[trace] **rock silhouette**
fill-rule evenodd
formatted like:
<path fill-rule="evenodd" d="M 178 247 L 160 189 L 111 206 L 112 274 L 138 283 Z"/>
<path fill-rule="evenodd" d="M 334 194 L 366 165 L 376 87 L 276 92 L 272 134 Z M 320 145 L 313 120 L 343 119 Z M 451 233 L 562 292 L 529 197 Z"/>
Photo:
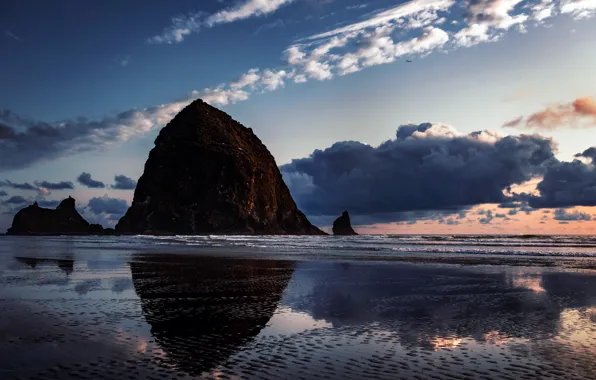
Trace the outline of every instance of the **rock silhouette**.
<path fill-rule="evenodd" d="M 341 216 L 334 221 L 332 229 L 334 235 L 358 235 L 353 229 L 351 225 L 350 218 L 348 211 L 344 211 Z"/>
<path fill-rule="evenodd" d="M 75 199 L 69 196 L 68 198 L 63 200 L 55 209 L 51 209 L 39 207 L 37 202 L 20 210 L 15 216 L 13 220 L 12 227 L 8 229 L 7 235 L 73 235 L 104 234 L 109 233 L 109 230 L 104 230 L 103 227 L 97 224 L 89 224 L 78 212 L 75 207 Z"/>
<path fill-rule="evenodd" d="M 132 205 L 116 226 L 116 232 L 130 234 L 182 234 L 187 235 L 206 234 L 325 234 L 310 223 L 306 217 L 297 207 L 284 181 L 272 155 L 251 129 L 243 126 L 225 113 L 205 103 L 199 99 L 187 106 L 162 129 L 156 139 L 136 188 Z"/>

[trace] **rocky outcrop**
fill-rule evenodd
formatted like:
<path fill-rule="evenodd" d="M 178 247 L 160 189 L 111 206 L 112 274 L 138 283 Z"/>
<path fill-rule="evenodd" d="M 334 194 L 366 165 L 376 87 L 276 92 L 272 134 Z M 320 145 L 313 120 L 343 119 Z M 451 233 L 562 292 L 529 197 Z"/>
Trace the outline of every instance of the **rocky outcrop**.
<path fill-rule="evenodd" d="M 358 235 L 353 229 L 351 225 L 350 218 L 348 211 L 344 211 L 341 216 L 334 221 L 332 229 L 334 235 Z"/>
<path fill-rule="evenodd" d="M 117 233 L 141 234 L 325 234 L 309 222 L 306 217 L 297 207 L 284 181 L 272 155 L 251 129 L 243 126 L 225 113 L 205 103 L 201 100 L 196 100 L 185 108 L 160 131 L 136 188 L 132 205 L 116 226 Z"/>
<path fill-rule="evenodd" d="M 106 232 L 101 225 L 90 225 L 78 212 L 75 207 L 75 200 L 71 196 L 64 200 L 54 209 L 40 208 L 37 202 L 20 210 L 15 216 L 13 220 L 12 227 L 8 229 L 7 235 L 74 235 L 105 234 Z"/>

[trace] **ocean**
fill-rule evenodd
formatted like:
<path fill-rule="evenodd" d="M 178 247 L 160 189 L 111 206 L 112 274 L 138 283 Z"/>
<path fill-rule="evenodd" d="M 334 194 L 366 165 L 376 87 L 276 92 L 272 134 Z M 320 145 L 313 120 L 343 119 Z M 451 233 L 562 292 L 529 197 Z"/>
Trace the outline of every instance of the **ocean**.
<path fill-rule="evenodd" d="M 380 235 L 344 237 L 233 236 L 117 237 L 0 237 L 0 379 L 356 379 L 504 379 L 541 378 L 596 379 L 596 238 L 583 236 L 435 236 Z"/>
<path fill-rule="evenodd" d="M 205 236 L 64 236 L 48 237 L 20 237 L 0 236 L 0 250 L 24 249 L 43 250 L 51 250 L 62 245 L 70 245 L 82 250 L 121 250 L 153 252 L 158 251 L 185 252 L 227 252 L 251 252 L 258 256 L 281 255 L 295 257 L 318 255 L 317 257 L 342 257 L 391 258 L 406 254 L 413 254 L 434 256 L 439 255 L 479 255 L 553 257 L 596 257 L 596 236 L 576 235 L 406 235 L 312 236 L 233 236 L 209 235 Z"/>

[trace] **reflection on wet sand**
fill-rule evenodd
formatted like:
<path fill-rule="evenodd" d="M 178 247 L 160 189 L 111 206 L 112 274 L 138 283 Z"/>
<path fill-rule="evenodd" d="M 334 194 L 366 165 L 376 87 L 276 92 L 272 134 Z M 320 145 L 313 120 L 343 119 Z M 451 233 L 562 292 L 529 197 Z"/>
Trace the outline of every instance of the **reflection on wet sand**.
<path fill-rule="evenodd" d="M 596 276 L 592 273 L 564 273 L 552 271 L 521 270 L 517 268 L 492 269 L 383 264 L 344 264 L 309 262 L 299 264 L 281 303 L 295 313 L 308 313 L 315 320 L 329 322 L 333 328 L 320 328 L 251 344 L 249 353 L 238 353 L 219 372 L 241 371 L 234 362 L 246 362 L 275 350 L 276 363 L 261 362 L 262 370 L 269 371 L 273 367 L 284 376 L 300 373 L 333 378 L 508 378 L 530 377 L 552 378 L 566 372 L 573 378 L 594 378 L 596 368 L 593 358 L 596 351 L 596 324 L 585 316 L 573 326 L 562 327 L 571 310 L 587 316 L 596 303 Z"/>
<path fill-rule="evenodd" d="M 196 256 L 135 254 L 125 259 L 107 254 L 84 261 L 79 259 L 70 284 L 45 287 L 42 299 L 39 276 L 29 276 L 34 271 L 20 264 L 12 270 L 0 261 L 0 293 L 18 295 L 0 301 L 0 372 L 0 378 L 79 379 L 127 379 L 256 378 L 403 379 L 553 379 L 558 378 L 593 379 L 596 372 L 596 273 L 588 271 L 569 272 L 553 268 L 441 266 L 383 262 L 334 262 L 266 260 Z M 38 270 L 45 263 L 43 275 L 63 274 L 56 261 L 16 260 Z"/>
<path fill-rule="evenodd" d="M 22 257 L 14 257 L 19 262 L 27 265 L 34 269 L 39 265 L 50 264 L 56 264 L 62 271 L 68 275 L 72 273 L 74 269 L 74 260 L 70 259 L 56 259 L 44 258 Z"/>
<path fill-rule="evenodd" d="M 231 354 L 241 349 L 259 334 L 273 315 L 293 272 L 293 263 L 286 261 L 260 260 L 241 260 L 183 257 L 173 262 L 168 256 L 154 257 L 132 261 L 130 265 L 135 290 L 141 301 L 141 306 L 146 320 L 156 341 L 165 352 L 165 358 L 187 372 L 197 375 L 210 370 L 226 360 Z"/>

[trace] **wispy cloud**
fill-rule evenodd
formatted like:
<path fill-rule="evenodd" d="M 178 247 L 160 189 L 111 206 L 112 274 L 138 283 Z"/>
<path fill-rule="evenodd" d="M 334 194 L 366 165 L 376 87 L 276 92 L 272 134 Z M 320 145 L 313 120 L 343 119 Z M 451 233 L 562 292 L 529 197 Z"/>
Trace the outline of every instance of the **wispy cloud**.
<path fill-rule="evenodd" d="M 278 19 L 270 23 L 267 23 L 262 25 L 255 31 L 255 35 L 264 30 L 283 27 L 286 25 L 282 19 Z"/>
<path fill-rule="evenodd" d="M 363 9 L 369 6 L 369 4 L 365 3 L 362 4 L 352 5 L 346 7 L 347 10 L 356 10 Z"/>
<path fill-rule="evenodd" d="M 23 42 L 23 39 L 20 37 L 16 35 L 8 30 L 5 30 L 5 35 L 10 38 L 14 40 L 19 42 Z"/>
<path fill-rule="evenodd" d="M 436 18 L 436 12 L 441 11 L 446 11 L 455 4 L 455 0 L 414 0 L 405 4 L 399 5 L 388 10 L 375 14 L 371 17 L 363 21 L 351 24 L 322 33 L 316 34 L 306 38 L 311 40 L 355 33 L 362 33 L 365 29 L 374 28 L 387 25 L 398 22 L 403 23 L 406 19 L 411 19 L 415 16 L 425 17 L 429 22 Z"/>
<path fill-rule="evenodd" d="M 274 12 L 281 7 L 295 1 L 293 0 L 247 0 L 242 3 L 222 10 L 211 15 L 204 12 L 195 12 L 184 15 L 180 15 L 172 18 L 172 25 L 164 29 L 161 34 L 152 37 L 148 39 L 148 43 L 161 44 L 165 43 L 170 44 L 182 42 L 189 34 L 200 32 L 201 27 L 214 27 L 215 25 L 233 22 L 254 17 L 264 16 Z M 280 26 L 278 21 L 276 26 Z"/>
<path fill-rule="evenodd" d="M 540 111 L 536 112 L 525 118 L 521 116 L 504 124 L 503 127 L 518 127 L 523 126 L 529 128 L 543 130 L 552 130 L 566 127 L 571 128 L 592 127 L 596 127 L 596 101 L 591 97 L 580 97 L 569 103 L 556 104 L 551 105 Z"/>
<path fill-rule="evenodd" d="M 235 6 L 218 12 L 210 16 L 206 20 L 206 26 L 213 26 L 217 24 L 226 23 L 258 16 L 263 16 L 268 14 L 274 12 L 281 7 L 293 2 L 293 0 L 249 0 Z"/>
<path fill-rule="evenodd" d="M 172 25 L 164 29 L 160 35 L 153 36 L 146 41 L 153 44 L 161 44 L 165 43 L 169 44 L 182 42 L 186 36 L 197 32 L 201 29 L 202 19 L 206 14 L 203 12 L 197 12 L 186 15 L 180 15 L 172 18 Z"/>
<path fill-rule="evenodd" d="M 7 180 L 3 180 L 5 181 L 0 181 L 0 187 L 11 188 L 16 190 L 27 191 L 34 191 L 41 195 L 49 195 L 51 190 L 61 190 L 70 183 L 67 182 L 53 183 L 46 182 L 48 181 L 37 182 L 33 185 L 27 182 L 23 183 L 17 183 Z"/>

